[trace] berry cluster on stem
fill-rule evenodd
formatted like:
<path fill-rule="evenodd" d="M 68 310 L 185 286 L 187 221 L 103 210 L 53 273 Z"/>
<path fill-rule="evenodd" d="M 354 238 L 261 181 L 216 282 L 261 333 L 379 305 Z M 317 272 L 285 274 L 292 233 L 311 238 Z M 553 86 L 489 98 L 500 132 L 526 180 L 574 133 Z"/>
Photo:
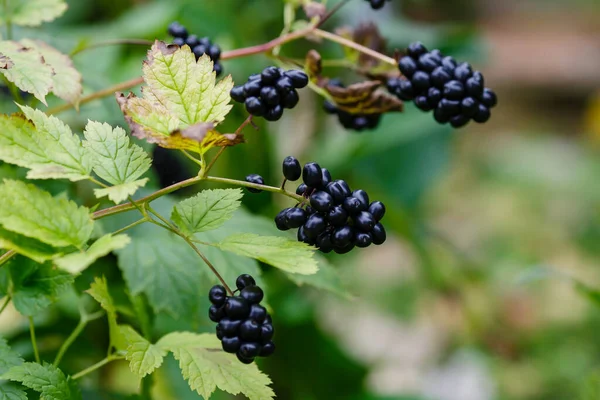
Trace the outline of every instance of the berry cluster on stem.
<path fill-rule="evenodd" d="M 483 75 L 478 71 L 474 71 L 469 63 L 459 63 L 452 57 L 443 55 L 439 50 L 428 51 L 422 43 L 416 42 L 407 47 L 407 55 L 399 59 L 398 66 L 405 78 L 393 78 L 387 81 L 388 90 L 404 101 L 413 101 L 418 108 L 424 111 L 433 111 L 435 120 L 442 124 L 449 123 L 456 128 L 462 127 L 472 120 L 478 123 L 485 123 L 491 116 L 490 108 L 494 107 L 497 103 L 496 95 L 490 88 L 485 88 Z"/>
<path fill-rule="evenodd" d="M 285 108 L 290 109 L 294 108 L 300 99 L 296 89 L 304 88 L 308 83 L 308 77 L 304 72 L 297 70 L 286 70 L 272 66 L 265 68 L 260 74 L 254 74 L 250 76 L 245 84 L 233 87 L 230 93 L 232 99 L 237 102 L 244 103 L 246 109 L 251 115 L 262 117 L 268 121 L 275 121 L 280 119 Z"/>
<path fill-rule="evenodd" d="M 252 363 L 256 357 L 267 357 L 274 353 L 275 346 L 272 340 L 274 332 L 271 317 L 267 311 L 260 303 L 263 299 L 264 294 L 261 288 L 257 286 L 254 278 L 246 273 L 238 277 L 236 281 L 238 296 L 233 295 L 228 296 L 225 287 L 218 285 L 213 286 L 209 292 L 209 299 L 212 304 L 209 309 L 209 317 L 212 321 L 217 323 L 216 334 L 221 341 L 223 350 L 236 355 L 239 361 L 246 364 Z"/>
<path fill-rule="evenodd" d="M 385 213 L 385 205 L 379 201 L 370 202 L 368 194 L 360 189 L 352 191 L 347 183 L 343 180 L 333 180 L 329 171 L 315 162 L 306 163 L 302 169 L 298 160 L 292 156 L 288 156 L 283 160 L 282 169 L 285 181 L 297 181 L 301 176 L 304 182 L 297 187 L 296 193 L 305 199 L 294 207 L 285 208 L 275 218 L 276 227 L 281 230 L 298 229 L 297 237 L 299 241 L 315 246 L 322 252 L 327 253 L 334 251 L 339 254 L 347 253 L 355 247 L 364 248 L 373 244 L 380 245 L 386 241 L 386 232 L 380 221 Z"/>
<path fill-rule="evenodd" d="M 213 69 L 218 77 L 223 71 L 222 66 L 219 62 L 221 55 L 221 51 L 220 47 L 212 43 L 208 37 L 199 38 L 197 35 L 192 34 L 190 35 L 185 27 L 178 22 L 172 22 L 168 28 L 168 32 L 173 38 L 173 44 L 180 46 L 188 45 L 194 54 L 197 60 L 204 54 L 208 55 L 214 63 Z"/>

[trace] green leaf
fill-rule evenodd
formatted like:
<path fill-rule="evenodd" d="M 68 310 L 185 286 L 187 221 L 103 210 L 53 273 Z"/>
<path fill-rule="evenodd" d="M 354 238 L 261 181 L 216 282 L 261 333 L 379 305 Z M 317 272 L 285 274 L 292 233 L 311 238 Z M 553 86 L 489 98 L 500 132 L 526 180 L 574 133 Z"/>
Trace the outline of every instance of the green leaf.
<path fill-rule="evenodd" d="M 8 0 L 8 15 L 12 23 L 16 25 L 29 26 L 36 26 L 40 25 L 44 22 L 50 22 L 60 16 L 66 11 L 68 7 L 64 0 Z M 0 25 L 6 24 L 6 17 L 2 18 L 0 15 Z"/>
<path fill-rule="evenodd" d="M 0 41 L 0 54 L 8 58 L 12 65 L 8 68 L 0 70 L 9 81 L 14 83 L 19 89 L 32 94 L 45 105 L 47 105 L 45 98 L 50 91 L 53 85 L 53 77 L 54 71 L 52 67 L 46 63 L 41 54 L 35 49 L 26 47 L 18 42 L 12 41 Z"/>
<path fill-rule="evenodd" d="M 105 278 L 96 277 L 94 283 L 92 283 L 90 288 L 86 292 L 96 300 L 107 313 L 108 316 L 109 328 L 110 346 L 118 350 L 124 350 L 127 346 L 126 342 L 117 323 L 117 311 L 112 298 L 109 292 L 107 282 Z"/>
<path fill-rule="evenodd" d="M 94 193 L 97 198 L 108 197 L 112 201 L 118 204 L 120 203 L 132 195 L 140 188 L 144 186 L 148 182 L 148 178 L 143 178 L 135 181 L 122 184 L 101 189 L 94 189 Z"/>
<path fill-rule="evenodd" d="M 229 236 L 220 242 L 216 244 L 220 249 L 233 252 L 244 256 L 251 257 L 268 264 L 286 271 L 304 275 L 315 274 L 318 270 L 318 266 L 313 253 L 315 249 L 304 243 L 283 237 L 261 236 L 253 234 L 244 233 Z"/>
<path fill-rule="evenodd" d="M 71 103 L 76 104 L 78 101 L 82 92 L 82 76 L 75 68 L 72 61 L 67 55 L 63 54 L 43 41 L 37 40 L 24 39 L 19 42 L 26 48 L 34 49 L 40 53 L 45 64 L 50 66 L 53 70 L 51 92 L 60 98 Z"/>
<path fill-rule="evenodd" d="M 12 284 L 11 294 L 14 306 L 21 314 L 28 316 L 33 316 L 39 313 L 56 301 L 61 294 L 72 284 L 74 280 L 72 276 L 64 272 L 54 269 L 50 263 L 40 264 L 23 257 L 17 257 L 10 262 L 9 268 Z"/>
<path fill-rule="evenodd" d="M 152 47 L 143 68 L 144 78 L 146 85 L 142 90 L 144 96 L 140 98 L 131 95 L 127 97 L 118 94 L 117 99 L 134 135 L 163 147 L 185 149 L 199 153 L 208 149 L 201 149 L 201 144 L 216 124 L 222 122 L 232 107 L 229 93 L 234 84 L 230 75 L 217 83 L 212 61 L 205 54 L 197 62 L 188 45 L 180 48 L 157 41 Z M 239 141 L 236 136 L 219 135 L 226 139 L 222 145 L 229 145 Z"/>
<path fill-rule="evenodd" d="M 124 130 L 119 127 L 113 129 L 109 124 L 90 121 L 87 125 L 84 132 L 86 140 L 83 144 L 91 155 L 94 161 L 94 172 L 101 178 L 114 185 L 118 185 L 135 181 L 145 173 L 151 167 L 151 160 L 142 148 L 132 143 Z"/>
<path fill-rule="evenodd" d="M 72 274 L 77 274 L 83 271 L 98 259 L 105 256 L 114 250 L 121 249 L 128 245 L 131 241 L 128 235 L 122 234 L 115 236 L 108 234 L 97 240 L 84 252 L 80 252 L 72 253 L 57 259 L 54 262 L 58 267 Z"/>
<path fill-rule="evenodd" d="M 140 378 L 152 373 L 156 369 L 160 367 L 166 355 L 167 351 L 159 347 L 152 344 L 140 335 L 130 326 L 120 326 L 120 330 L 127 344 L 127 349 L 126 360 L 130 361 L 130 368 L 133 373 Z"/>
<path fill-rule="evenodd" d="M 22 364 L 24 360 L 20 357 L 17 353 L 10 349 L 6 340 L 2 337 L 0 337 L 0 375 L 4 374 L 7 371 L 11 368 Z"/>
<path fill-rule="evenodd" d="M 61 255 L 67 250 L 64 248 L 56 248 L 40 241 L 36 239 L 31 238 L 3 229 L 0 225 L 0 248 L 8 250 L 13 250 L 22 255 L 41 263 Z"/>
<path fill-rule="evenodd" d="M 73 202 L 63 198 L 53 198 L 51 194 L 38 188 L 34 185 L 12 180 L 5 180 L 0 187 L 0 223 L 5 229 L 40 240 L 45 243 L 55 246 L 67 246 L 71 245 L 80 248 L 86 243 L 92 233 L 93 223 L 88 209 L 84 207 L 79 207 Z"/>
<path fill-rule="evenodd" d="M 189 332 L 174 332 L 163 337 L 156 343 L 157 347 L 170 351 L 179 363 L 183 376 L 188 382 L 191 389 L 197 391 L 204 399 L 209 399 L 212 393 L 218 388 L 234 395 L 243 394 L 251 400 L 264 400 L 273 399 L 275 395 L 273 390 L 268 386 L 272 383 L 268 376 L 262 373 L 255 364 L 246 365 L 239 363 L 234 355 L 228 354 L 222 351 L 220 341 L 212 334 L 197 334 Z"/>
<path fill-rule="evenodd" d="M 202 282 L 202 269 L 206 268 L 196 253 L 187 245 L 183 239 L 161 228 L 156 228 L 148 226 L 131 232 L 132 244 L 116 252 L 119 257 L 118 264 L 124 276 L 132 295 L 144 293 L 155 312 L 165 311 L 177 318 L 182 315 L 191 315 L 196 308 L 200 294 L 197 289 Z"/>
<path fill-rule="evenodd" d="M 26 178 L 33 179 L 68 179 L 74 181 L 88 178 L 91 171 L 91 160 L 85 153 L 78 137 L 72 134 L 70 128 L 57 118 L 25 106 L 20 107 L 30 122 L 17 115 L 10 116 L 0 115 L 0 160 L 30 169 Z"/>
<path fill-rule="evenodd" d="M 1 377 L 4 379 L 19 382 L 26 387 L 40 393 L 40 400 L 76 400 L 82 398 L 80 394 L 63 372 L 53 365 L 46 363 L 42 365 L 32 362 L 28 362 L 18 366 L 13 367 Z"/>
<path fill-rule="evenodd" d="M 0 400 L 27 400 L 27 394 L 21 389 L 12 384 L 5 384 L 0 386 Z"/>
<path fill-rule="evenodd" d="M 240 200 L 243 196 L 242 189 L 226 189 L 204 190 L 193 197 L 182 201 L 174 207 L 170 218 L 176 223 L 183 232 L 189 235 L 196 233 L 217 229 L 230 219 L 235 211 L 239 208 L 241 204 Z"/>

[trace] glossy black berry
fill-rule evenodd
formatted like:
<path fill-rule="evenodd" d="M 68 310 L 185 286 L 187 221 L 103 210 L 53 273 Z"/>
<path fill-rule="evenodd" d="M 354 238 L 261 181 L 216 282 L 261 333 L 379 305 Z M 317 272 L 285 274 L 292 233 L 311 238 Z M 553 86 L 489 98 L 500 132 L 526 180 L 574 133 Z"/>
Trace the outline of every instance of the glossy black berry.
<path fill-rule="evenodd" d="M 402 74 L 408 78 L 411 78 L 413 75 L 418 69 L 418 68 L 417 64 L 413 58 L 409 56 L 405 56 L 400 59 L 398 63 L 399 69 L 402 73 Z"/>
<path fill-rule="evenodd" d="M 227 295 L 226 289 L 223 286 L 219 285 L 215 285 L 210 289 L 209 294 L 209 300 L 213 305 L 220 306 L 224 304 L 226 299 Z"/>
<path fill-rule="evenodd" d="M 290 229 L 290 228 L 287 224 L 285 217 L 286 213 L 292 208 L 287 208 L 279 212 L 275 218 L 276 227 L 280 230 L 285 231 Z"/>
<path fill-rule="evenodd" d="M 386 239 L 386 232 L 382 224 L 381 223 L 377 223 L 371 232 L 371 235 L 373 239 L 373 243 L 377 245 L 380 245 L 384 243 Z"/>
<path fill-rule="evenodd" d="M 299 207 L 295 207 L 288 210 L 285 216 L 286 225 L 291 228 L 298 228 L 303 225 L 306 221 L 307 217 L 305 210 Z"/>
<path fill-rule="evenodd" d="M 274 106 L 279 104 L 280 100 L 280 96 L 278 92 L 274 87 L 268 86 L 263 86 L 261 89 L 260 93 L 260 97 L 263 103 L 269 106 Z"/>
<path fill-rule="evenodd" d="M 374 217 L 376 221 L 380 221 L 382 219 L 385 214 L 386 209 L 383 203 L 379 201 L 374 201 L 369 205 L 368 212 Z"/>
<path fill-rule="evenodd" d="M 245 107 L 248 112 L 249 113 L 256 116 L 263 116 L 265 113 L 267 109 L 263 103 L 259 98 L 253 96 L 251 97 L 246 98 L 245 103 Z"/>
<path fill-rule="evenodd" d="M 279 78 L 275 84 L 276 89 L 282 94 L 284 94 L 294 89 L 294 87 L 292 81 L 289 77 L 285 76 L 284 76 L 280 78 Z"/>
<path fill-rule="evenodd" d="M 265 319 L 267 315 L 267 313 L 266 309 L 262 306 L 258 304 L 252 304 L 250 308 L 250 312 L 248 318 L 256 321 L 260 323 L 262 323 Z"/>
<path fill-rule="evenodd" d="M 244 341 L 254 341 L 259 339 L 261 334 L 261 325 L 256 321 L 251 319 L 247 319 L 240 324 L 239 331 L 239 337 Z"/>
<path fill-rule="evenodd" d="M 243 91 L 246 98 L 245 100 L 240 100 L 246 102 L 247 98 L 259 96 L 262 88 L 262 84 L 261 84 L 260 80 L 250 80 L 243 85 Z"/>
<path fill-rule="evenodd" d="M 314 240 L 311 238 L 305 233 L 304 226 L 302 226 L 298 228 L 297 235 L 297 239 L 300 243 L 301 242 L 311 245 L 314 244 Z"/>
<path fill-rule="evenodd" d="M 430 75 L 423 71 L 418 71 L 412 76 L 411 80 L 412 86 L 419 92 L 427 90 L 430 86 L 431 85 L 430 80 Z"/>
<path fill-rule="evenodd" d="M 172 44 L 176 45 L 181 47 L 181 46 L 185 45 L 185 39 L 180 37 L 176 37 L 175 39 L 174 37 Z"/>
<path fill-rule="evenodd" d="M 443 94 L 445 98 L 452 100 L 461 100 L 463 97 L 465 92 L 464 87 L 462 83 L 456 80 L 451 80 L 444 85 Z"/>
<path fill-rule="evenodd" d="M 327 191 L 332 197 L 335 204 L 339 204 L 343 202 L 347 195 L 346 194 L 344 189 L 340 183 L 338 182 L 330 182 L 326 187 L 325 191 Z"/>
<path fill-rule="evenodd" d="M 431 74 L 430 79 L 432 84 L 439 89 L 443 89 L 444 85 L 451 80 L 452 80 L 453 76 L 448 70 L 443 67 L 437 67 Z"/>
<path fill-rule="evenodd" d="M 187 38 L 188 34 L 188 32 L 186 28 L 178 22 L 172 22 L 168 28 L 168 34 L 175 38 L 183 38 L 183 39 Z"/>
<path fill-rule="evenodd" d="M 238 290 L 242 290 L 247 287 L 256 285 L 256 281 L 255 280 L 251 275 L 247 274 L 241 274 L 236 280 L 236 286 Z"/>
<path fill-rule="evenodd" d="M 297 195 L 302 195 L 306 194 L 308 190 L 308 186 L 306 184 L 302 183 L 297 187 L 296 192 Z"/>
<path fill-rule="evenodd" d="M 298 89 L 303 88 L 307 86 L 309 80 L 307 74 L 299 70 L 289 70 L 285 72 L 284 71 L 284 76 L 288 77 L 291 80 L 293 87 Z"/>
<path fill-rule="evenodd" d="M 240 102 L 244 102 L 245 100 L 244 86 L 236 86 L 231 89 L 230 94 L 231 98 L 235 101 Z"/>
<path fill-rule="evenodd" d="M 219 322 L 225 315 L 224 307 L 221 307 L 214 304 L 210 306 L 209 311 L 209 319 L 214 322 Z"/>
<path fill-rule="evenodd" d="M 461 113 L 466 116 L 469 117 L 473 117 L 477 112 L 479 104 L 478 103 L 474 98 L 470 97 L 465 97 L 461 102 Z"/>
<path fill-rule="evenodd" d="M 233 337 L 238 335 L 238 331 L 242 321 L 238 319 L 236 320 L 228 318 L 223 318 L 218 324 L 225 337 Z"/>
<path fill-rule="evenodd" d="M 357 232 L 355 235 L 354 242 L 356 246 L 357 247 L 361 248 L 365 248 L 371 245 L 373 241 L 371 234 L 367 232 Z"/>
<path fill-rule="evenodd" d="M 274 335 L 274 330 L 272 324 L 271 324 L 266 323 L 261 326 L 260 331 L 260 342 L 265 343 L 271 340 Z"/>
<path fill-rule="evenodd" d="M 430 53 L 426 53 L 424 54 L 423 54 L 419 57 L 418 62 L 419 69 L 424 71 L 430 73 L 434 70 L 440 65 L 440 61 Z"/>
<path fill-rule="evenodd" d="M 250 183 L 262 185 L 264 185 L 264 181 L 262 177 L 260 175 L 256 174 L 251 174 L 247 176 L 246 176 L 245 180 Z M 258 193 L 262 192 L 262 190 L 250 187 L 247 187 L 248 191 L 252 192 L 253 193 Z"/>
<path fill-rule="evenodd" d="M 425 53 L 428 51 L 426 47 L 420 42 L 415 42 L 413 43 L 412 43 L 408 46 L 407 51 L 408 55 L 409 55 L 414 58 L 418 58 L 420 55 Z"/>
<path fill-rule="evenodd" d="M 275 350 L 275 344 L 271 341 L 266 343 L 262 346 L 261 352 L 260 350 L 259 356 L 263 357 L 267 357 L 273 354 Z"/>
<path fill-rule="evenodd" d="M 369 213 L 365 211 L 362 211 L 353 216 L 354 226 L 361 231 L 366 232 L 370 232 L 373 228 L 376 223 L 375 218 Z"/>
<path fill-rule="evenodd" d="M 303 172 L 302 175 L 304 183 L 308 186 L 315 187 L 319 187 L 322 182 L 322 172 L 321 168 L 318 163 L 312 162 L 306 163 L 303 168 Z"/>
<path fill-rule="evenodd" d="M 330 209 L 327 215 L 327 219 L 332 226 L 338 227 L 343 225 L 347 222 L 348 216 L 348 212 L 344 209 L 342 205 L 336 205 Z"/>
<path fill-rule="evenodd" d="M 263 290 L 260 287 L 253 285 L 248 286 L 241 290 L 240 296 L 247 301 L 251 305 L 260 303 L 264 296 Z"/>
<path fill-rule="evenodd" d="M 299 179 L 302 173 L 301 166 L 298 160 L 295 157 L 289 156 L 283 160 L 282 168 L 283 174 L 286 179 L 290 181 L 295 181 Z"/>
<path fill-rule="evenodd" d="M 328 253 L 332 251 L 333 249 L 333 244 L 331 240 L 331 234 L 328 232 L 323 232 L 317 237 L 316 244 L 320 251 L 324 253 Z"/>
<path fill-rule="evenodd" d="M 238 352 L 241 356 L 248 359 L 251 358 L 258 356 L 261 349 L 261 347 L 258 343 L 252 342 L 248 342 L 250 343 L 243 343 L 240 347 L 239 351 Z"/>
<path fill-rule="evenodd" d="M 345 246 L 352 242 L 354 234 L 354 230 L 349 226 L 343 226 L 343 227 L 336 229 L 333 233 L 331 238 L 333 245 L 340 248 Z"/>
<path fill-rule="evenodd" d="M 299 96 L 296 90 L 292 89 L 283 95 L 282 98 L 281 103 L 282 107 L 290 109 L 294 108 L 297 105 L 299 101 Z"/>
<path fill-rule="evenodd" d="M 356 190 L 352 192 L 352 197 L 354 197 L 358 199 L 363 205 L 366 209 L 369 205 L 369 197 L 366 191 L 365 191 L 361 189 Z"/>
<path fill-rule="evenodd" d="M 242 343 L 241 339 L 237 336 L 232 336 L 234 337 L 223 337 L 222 340 L 222 347 L 225 352 L 230 353 L 235 353 L 239 350 Z"/>
<path fill-rule="evenodd" d="M 317 191 L 310 196 L 310 201 L 311 207 L 320 212 L 326 213 L 330 209 L 333 204 L 333 199 L 331 195 L 325 191 Z"/>
<path fill-rule="evenodd" d="M 362 202 L 358 199 L 354 197 L 346 197 L 348 198 L 344 199 L 343 206 L 346 211 L 351 215 L 357 213 L 366 209 L 366 208 Z"/>
<path fill-rule="evenodd" d="M 320 187 L 322 188 L 326 188 L 327 185 L 332 181 L 332 177 L 330 172 L 325 168 L 322 168 L 322 181 Z"/>
<path fill-rule="evenodd" d="M 490 108 L 494 107 L 497 103 L 497 98 L 495 93 L 491 90 L 487 88 L 485 88 L 481 97 L 481 101 L 486 107 Z"/>
<path fill-rule="evenodd" d="M 345 254 L 353 250 L 355 246 L 356 245 L 352 242 L 342 247 L 334 247 L 334 251 L 338 254 Z"/>
<path fill-rule="evenodd" d="M 225 311 L 228 317 L 234 320 L 243 319 L 241 318 L 246 318 L 249 312 L 249 306 L 248 302 L 244 299 L 240 297 L 229 297 L 226 302 L 225 307 Z"/>
<path fill-rule="evenodd" d="M 280 78 L 281 74 L 278 68 L 274 66 L 272 66 L 265 68 L 261 73 L 261 79 L 263 83 L 268 85 L 273 84 Z"/>
<path fill-rule="evenodd" d="M 325 219 L 322 215 L 315 213 L 309 217 L 303 227 L 306 235 L 310 238 L 315 238 L 326 229 L 327 223 Z"/>
<path fill-rule="evenodd" d="M 247 358 L 241 355 L 238 350 L 238 353 L 237 351 L 236 355 L 239 361 L 245 364 L 251 364 L 254 360 L 254 358 Z"/>
<path fill-rule="evenodd" d="M 459 81 L 466 82 L 467 79 L 472 76 L 473 72 L 471 66 L 467 63 L 466 62 L 458 65 L 454 71 L 454 74 L 455 78 L 459 80 Z"/>
<path fill-rule="evenodd" d="M 283 113 L 283 109 L 280 105 L 276 105 L 272 108 L 268 109 L 266 113 L 262 116 L 268 121 L 276 121 L 280 119 L 282 117 Z"/>
<path fill-rule="evenodd" d="M 491 115 L 489 108 L 482 104 L 479 104 L 478 109 L 474 116 L 473 115 L 473 120 L 478 123 L 484 123 L 488 121 Z"/>

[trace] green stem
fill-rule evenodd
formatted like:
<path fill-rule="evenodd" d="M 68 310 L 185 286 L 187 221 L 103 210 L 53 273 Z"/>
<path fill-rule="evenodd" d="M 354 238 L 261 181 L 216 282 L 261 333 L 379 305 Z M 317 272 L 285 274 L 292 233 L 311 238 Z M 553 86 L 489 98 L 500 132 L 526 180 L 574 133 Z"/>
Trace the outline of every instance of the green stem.
<path fill-rule="evenodd" d="M 109 186 L 101 182 L 93 177 L 90 176 L 88 179 L 89 180 L 93 183 L 104 188 L 108 188 Z"/>
<path fill-rule="evenodd" d="M 353 41 L 327 31 L 322 30 L 318 29 L 314 29 L 312 32 L 313 34 L 322 38 L 339 44 L 346 47 L 352 48 L 364 54 L 368 55 L 372 57 L 380 60 L 384 62 L 395 66 L 397 63 L 395 59 L 382 54 L 374 50 L 368 48 Z"/>
<path fill-rule="evenodd" d="M 29 316 L 29 323 L 30 335 L 33 349 L 36 362 L 41 364 L 41 362 L 37 345 L 36 337 L 35 332 L 35 328 L 34 324 L 33 317 Z"/>
<path fill-rule="evenodd" d="M 112 356 L 112 355 L 107 357 L 99 362 L 73 375 L 71 378 L 75 380 L 79 379 L 84 376 L 102 367 L 110 362 L 115 360 L 119 360 L 125 358 L 122 356 Z"/>
<path fill-rule="evenodd" d="M 301 196 L 291 192 L 286 191 L 280 187 L 276 187 L 264 185 L 256 184 L 244 181 L 235 180 L 226 178 L 208 176 L 202 179 L 211 182 L 216 182 L 229 184 L 239 186 L 247 187 L 261 190 L 271 192 L 285 195 L 298 201 L 302 201 L 304 198 Z"/>
<path fill-rule="evenodd" d="M 134 308 L 143 335 L 148 341 L 152 341 L 152 327 L 150 315 L 148 311 L 148 303 L 146 298 L 144 294 L 134 295 L 130 295 L 130 299 Z"/>
<path fill-rule="evenodd" d="M 177 190 L 197 183 L 203 180 L 199 177 L 195 177 L 179 182 L 158 191 L 152 194 L 137 200 L 138 203 L 148 203 L 154 200 Z M 94 212 L 91 219 L 98 219 L 132 210 L 136 208 L 132 203 L 126 203 Z"/>
<path fill-rule="evenodd" d="M 219 280 L 225 288 L 230 295 L 233 296 L 233 292 L 232 291 L 224 279 L 209 260 L 205 256 L 192 241 L 191 239 L 187 237 L 182 234 L 179 234 L 207 265 Z"/>
<path fill-rule="evenodd" d="M 73 331 L 65 341 L 61 347 L 53 363 L 54 366 L 58 366 L 66 352 L 85 328 L 89 322 L 99 318 L 104 315 L 103 311 L 88 315 L 80 306 L 80 319 L 77 325 Z"/>
<path fill-rule="evenodd" d="M 0 256 L 0 267 L 1 267 L 9 261 L 10 259 L 16 255 L 16 252 L 14 250 L 10 250 Z"/>
<path fill-rule="evenodd" d="M 111 234 L 114 236 L 134 227 L 146 222 L 148 222 L 148 218 L 144 217 L 139 220 L 132 223 L 122 228 L 121 228 Z"/>
<path fill-rule="evenodd" d="M 0 309 L 0 315 L 6 309 L 9 304 L 11 300 L 11 296 L 8 296 L 7 294 L 5 302 L 3 304 Z"/>

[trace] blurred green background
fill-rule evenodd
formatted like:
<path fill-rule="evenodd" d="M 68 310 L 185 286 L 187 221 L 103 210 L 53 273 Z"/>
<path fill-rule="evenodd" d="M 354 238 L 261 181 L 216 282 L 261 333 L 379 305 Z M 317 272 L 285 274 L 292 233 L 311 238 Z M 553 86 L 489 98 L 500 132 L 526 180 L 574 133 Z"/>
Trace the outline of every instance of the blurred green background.
<path fill-rule="evenodd" d="M 500 99 L 489 123 L 451 131 L 408 103 L 404 113 L 386 115 L 377 130 L 359 134 L 342 130 L 335 119 L 322 111 L 322 99 L 305 88 L 299 106 L 276 123 L 259 122 L 257 131 L 248 130 L 248 143 L 226 151 L 213 173 L 239 179 L 256 172 L 274 186 L 280 182 L 280 161 L 291 154 L 303 161 L 315 161 L 387 205 L 385 223 L 389 238 L 385 245 L 328 257 L 342 278 L 347 295 L 297 286 L 272 269 L 262 268 L 276 325 L 277 353 L 258 364 L 272 377 L 278 398 L 296 400 L 331 399 L 370 400 L 531 400 L 600 399 L 600 234 L 600 3 L 596 0 L 392 0 L 381 12 L 373 12 L 363 0 L 353 0 L 324 26 L 328 30 L 374 20 L 387 40 L 390 53 L 416 40 L 476 65 Z M 164 39 L 168 23 L 176 19 L 200 36 L 209 36 L 225 50 L 263 43 L 277 36 L 282 28 L 283 3 L 278 0 L 70 0 L 66 15 L 40 29 L 17 29 L 14 36 L 44 39 L 67 54 L 82 43 L 121 38 Z M 139 46 L 113 46 L 88 50 L 73 57 L 77 68 L 83 73 L 85 94 L 140 75 L 146 48 Z M 52 355 L 78 321 L 68 294 L 38 319 L 41 351 Z M 138 390 L 126 364 L 117 362 L 83 383 L 85 399 L 119 399 Z M 71 374 L 103 357 L 107 343 L 105 321 L 92 322 L 70 352 L 65 369 Z M 126 126 L 112 97 L 60 115 L 79 133 L 88 119 Z M 172 358 L 161 368 L 156 387 L 157 399 L 197 399 L 182 379 Z M 0 316 L 0 330 L 25 357 L 31 354 L 26 321 L 10 308 Z M 239 82 L 271 63 L 265 56 L 223 61 L 225 72 Z M 77 281 L 78 290 L 87 288 L 93 275 L 106 274 L 116 292 L 124 285 L 113 257 L 97 263 Z M 283 48 L 282 54 L 300 59 L 315 46 L 325 58 L 339 58 L 343 53 L 337 44 L 297 41 Z M 267 193 L 245 196 L 244 204 L 253 213 L 271 217 L 288 202 Z M 185 159 L 160 152 L 161 167 L 177 180 L 194 173 Z M 200 327 L 159 315 L 155 323 L 158 332 L 186 329 L 213 330 L 199 307 L 204 319 Z M 89 187 L 43 183 L 54 192 L 68 191 L 74 196 L 89 196 Z M 242 107 L 235 106 L 222 130 L 233 131 L 247 117 Z M 25 175 L 19 169 L 1 165 L 0 177 Z M 348 82 L 357 77 L 338 69 L 325 69 L 328 76 L 341 76 Z M 9 98 L 1 98 L 2 112 L 16 111 Z M 201 298 L 211 282 L 197 290 Z M 195 193 L 198 187 L 177 194 Z"/>

